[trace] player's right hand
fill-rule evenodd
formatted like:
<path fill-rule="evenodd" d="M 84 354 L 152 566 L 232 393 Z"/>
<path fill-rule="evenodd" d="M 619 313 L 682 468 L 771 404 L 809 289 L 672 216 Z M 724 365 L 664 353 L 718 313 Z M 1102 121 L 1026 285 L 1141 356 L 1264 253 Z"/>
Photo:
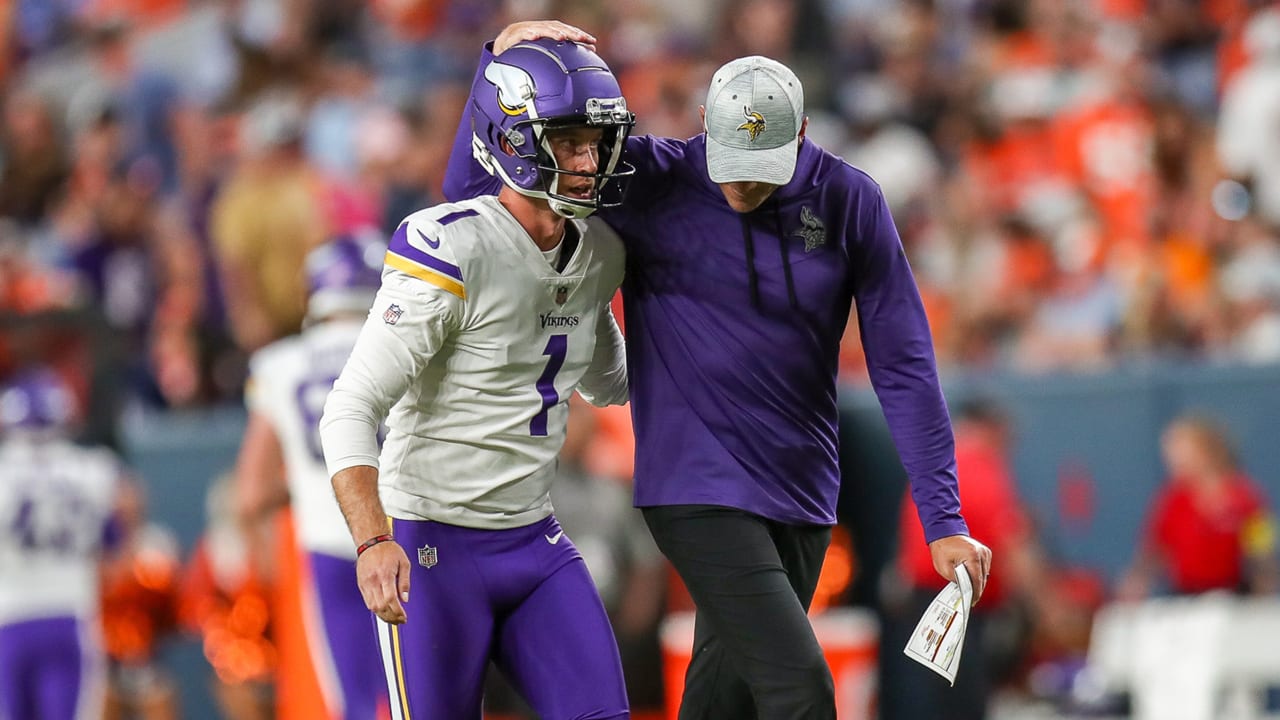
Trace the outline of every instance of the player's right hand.
<path fill-rule="evenodd" d="M 360 591 L 367 607 L 381 619 L 392 624 L 402 624 L 408 619 L 402 602 L 408 602 L 410 565 L 406 553 L 397 541 L 380 543 L 366 550 L 357 559 L 357 578 Z"/>
<path fill-rule="evenodd" d="M 495 57 L 517 43 L 544 38 L 582 43 L 594 52 L 596 37 L 579 28 L 556 20 L 519 21 L 508 25 L 495 39 L 492 52 Z"/>

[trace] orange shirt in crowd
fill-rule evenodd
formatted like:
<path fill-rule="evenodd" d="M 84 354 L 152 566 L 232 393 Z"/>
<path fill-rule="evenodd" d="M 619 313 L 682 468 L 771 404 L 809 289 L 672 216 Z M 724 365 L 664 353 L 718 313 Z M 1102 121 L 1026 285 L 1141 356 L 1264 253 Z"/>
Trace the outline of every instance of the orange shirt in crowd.
<path fill-rule="evenodd" d="M 1091 201 L 1102 229 L 1103 252 L 1117 246 L 1144 247 L 1150 239 L 1148 223 L 1153 206 L 1156 183 L 1152 154 L 1154 134 L 1151 118 L 1146 108 L 1136 103 L 1108 100 L 1061 117 L 1055 123 L 1054 144 L 1058 169 L 1070 181 L 1081 189 Z"/>
<path fill-rule="evenodd" d="M 1029 523 L 1017 494 L 1009 465 L 999 450 L 975 436 L 958 429 L 956 439 L 956 455 L 961 504 L 971 535 L 988 544 L 997 558 L 1001 556 L 1001 550 L 1025 540 L 1029 534 Z M 908 493 L 901 507 L 899 530 L 899 570 L 910 586 L 917 589 L 940 590 L 946 583 L 933 567 L 932 558 L 917 516 L 916 505 Z M 1006 582 L 998 570 L 989 577 L 980 607 L 991 608 L 998 607 L 1008 594 Z"/>
<path fill-rule="evenodd" d="M 1028 197 L 1037 190 L 1055 181 L 1056 173 L 1053 162 L 1050 127 L 1039 121 L 1011 122 L 997 139 L 973 142 L 965 150 L 963 160 L 964 173 L 969 179 L 979 201 L 988 215 L 997 216 L 1015 214 L 1021 210 Z"/>
<path fill-rule="evenodd" d="M 1274 548 L 1273 520 L 1262 493 L 1249 478 L 1237 474 L 1216 498 L 1205 498 L 1186 483 L 1174 481 L 1166 483 L 1157 496 L 1147 524 L 1144 541 L 1148 552 L 1163 561 L 1171 588 L 1178 593 L 1189 594 L 1221 589 L 1232 590 L 1240 589 L 1245 579 L 1245 557 L 1270 554 Z"/>

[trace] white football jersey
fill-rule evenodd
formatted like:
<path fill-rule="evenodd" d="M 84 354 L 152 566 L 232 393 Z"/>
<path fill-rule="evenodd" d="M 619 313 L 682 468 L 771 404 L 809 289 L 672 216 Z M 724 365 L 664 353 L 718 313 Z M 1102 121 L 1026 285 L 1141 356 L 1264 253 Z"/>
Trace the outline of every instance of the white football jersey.
<path fill-rule="evenodd" d="M 559 273 L 495 196 L 428 208 L 406 218 L 390 241 L 380 290 L 354 350 L 327 403 L 320 431 L 330 474 L 361 464 L 380 468 L 380 494 L 387 512 L 398 518 L 425 519 L 478 528 L 519 527 L 550 515 L 549 489 L 564 436 L 568 399 L 575 389 L 596 405 L 626 402 L 626 373 L 622 337 L 608 306 L 624 275 L 622 241 L 601 223 L 573 221 L 562 252 L 571 253 Z M 379 456 L 374 432 L 387 412 L 388 435 Z"/>
<path fill-rule="evenodd" d="M 121 468 L 115 456 L 109 450 L 84 448 L 62 440 L 43 441 L 14 438 L 0 445 L 0 549 L 0 624 L 56 616 L 89 616 L 96 615 L 99 596 L 98 573 L 103 541 L 113 512 Z"/>
<path fill-rule="evenodd" d="M 267 419 L 274 429 L 283 451 L 285 470 L 299 543 L 305 549 L 351 559 L 355 559 L 355 550 L 331 486 L 320 443 L 319 423 L 327 396 L 348 358 L 362 327 L 362 321 L 331 320 L 308 327 L 301 334 L 276 341 L 255 353 L 250 362 L 250 379 L 246 397 L 249 408 Z"/>

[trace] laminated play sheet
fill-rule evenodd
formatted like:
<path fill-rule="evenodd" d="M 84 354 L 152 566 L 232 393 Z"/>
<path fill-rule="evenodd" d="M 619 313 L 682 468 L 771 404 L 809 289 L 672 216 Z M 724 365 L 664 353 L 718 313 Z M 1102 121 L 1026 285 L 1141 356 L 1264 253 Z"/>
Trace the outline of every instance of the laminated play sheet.
<path fill-rule="evenodd" d="M 907 656 L 912 658 L 946 678 L 953 686 L 961 657 L 971 608 L 973 603 L 973 590 L 966 567 L 962 564 L 956 567 L 957 582 L 951 582 L 935 597 L 917 625 L 904 651 Z"/>

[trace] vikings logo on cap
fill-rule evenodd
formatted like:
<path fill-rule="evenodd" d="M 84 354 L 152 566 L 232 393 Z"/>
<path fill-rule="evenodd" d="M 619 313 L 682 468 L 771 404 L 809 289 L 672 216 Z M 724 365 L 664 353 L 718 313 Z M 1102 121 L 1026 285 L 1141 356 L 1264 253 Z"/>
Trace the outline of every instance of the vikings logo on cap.
<path fill-rule="evenodd" d="M 497 89 L 497 101 L 501 111 L 510 116 L 518 116 L 527 113 L 527 103 L 535 97 L 534 80 L 526 71 L 520 68 L 495 61 L 485 67 L 484 78 Z"/>
<path fill-rule="evenodd" d="M 746 121 L 736 128 L 738 130 L 743 130 L 747 131 L 750 141 L 755 141 L 760 134 L 764 131 L 766 123 L 765 119 L 760 113 L 753 111 L 748 107 L 744 105 L 743 112 Z"/>

